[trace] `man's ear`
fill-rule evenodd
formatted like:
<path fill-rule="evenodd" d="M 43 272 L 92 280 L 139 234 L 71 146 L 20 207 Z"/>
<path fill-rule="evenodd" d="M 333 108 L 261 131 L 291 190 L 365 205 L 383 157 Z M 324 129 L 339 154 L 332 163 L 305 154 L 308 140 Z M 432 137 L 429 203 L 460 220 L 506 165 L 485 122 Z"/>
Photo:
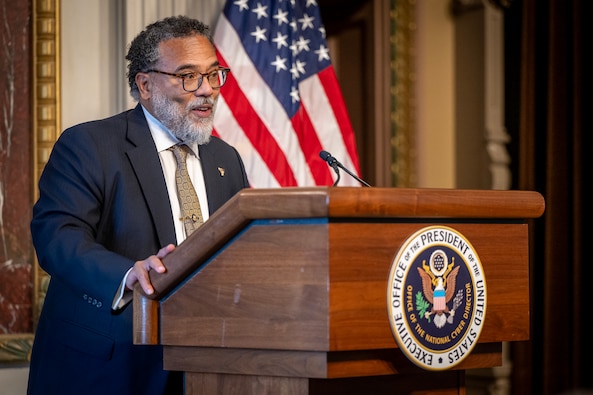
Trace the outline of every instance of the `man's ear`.
<path fill-rule="evenodd" d="M 148 73 L 138 72 L 135 77 L 135 81 L 138 87 L 139 93 L 141 98 L 145 100 L 149 100 L 151 96 L 151 85 L 152 83 Z"/>

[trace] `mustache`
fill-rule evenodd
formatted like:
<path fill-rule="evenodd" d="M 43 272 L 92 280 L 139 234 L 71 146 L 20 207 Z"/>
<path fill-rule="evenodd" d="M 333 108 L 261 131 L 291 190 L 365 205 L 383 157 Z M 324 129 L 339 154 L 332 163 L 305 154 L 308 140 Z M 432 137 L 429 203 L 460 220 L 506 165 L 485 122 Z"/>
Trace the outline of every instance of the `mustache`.
<path fill-rule="evenodd" d="M 198 97 L 193 100 L 186 105 L 186 109 L 188 110 L 192 110 L 193 109 L 201 106 L 208 105 L 213 107 L 215 105 L 216 101 L 216 100 L 211 97 Z"/>

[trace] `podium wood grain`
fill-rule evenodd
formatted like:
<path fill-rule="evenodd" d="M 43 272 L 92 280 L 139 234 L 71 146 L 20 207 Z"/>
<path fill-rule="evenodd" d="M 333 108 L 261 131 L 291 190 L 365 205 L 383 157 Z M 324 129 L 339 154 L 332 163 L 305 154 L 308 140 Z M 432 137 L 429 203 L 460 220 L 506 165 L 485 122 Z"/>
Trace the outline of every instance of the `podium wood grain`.
<path fill-rule="evenodd" d="M 192 388 L 209 384 L 212 388 L 261 383 L 265 386 L 300 387 L 307 378 L 307 391 L 290 393 L 315 393 L 315 388 L 324 388 L 326 378 L 338 388 L 350 379 L 389 376 L 384 382 L 394 386 L 393 381 L 412 383 L 408 376 L 425 381 L 427 377 L 441 377 L 443 384 L 452 380 L 455 394 L 463 388 L 463 370 L 496 366 L 502 364 L 502 342 L 529 340 L 529 220 L 540 216 L 545 208 L 543 198 L 537 192 L 372 188 L 332 188 L 320 187 L 241 191 L 164 260 L 168 270 L 165 274 L 152 273 L 151 278 L 157 292 L 149 298 L 136 289 L 135 302 L 135 341 L 140 344 L 163 344 L 165 369 L 185 371 Z M 487 284 L 487 312 L 479 343 L 470 356 L 449 372 L 426 372 L 412 364 L 398 348 L 391 331 L 387 313 L 387 283 L 392 262 L 405 240 L 419 229 L 433 225 L 452 227 L 465 236 L 480 257 Z M 351 382 L 346 387 L 355 388 L 357 384 Z M 158 309 L 149 300 L 157 302 Z"/>

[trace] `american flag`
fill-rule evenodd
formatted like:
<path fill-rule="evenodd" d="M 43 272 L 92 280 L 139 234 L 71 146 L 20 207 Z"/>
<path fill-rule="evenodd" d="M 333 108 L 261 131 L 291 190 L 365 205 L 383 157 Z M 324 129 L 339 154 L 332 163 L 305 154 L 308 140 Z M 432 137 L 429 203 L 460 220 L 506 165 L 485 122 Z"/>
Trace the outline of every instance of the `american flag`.
<path fill-rule="evenodd" d="M 251 185 L 263 188 L 298 186 L 332 185 L 336 178 L 335 172 L 318 154 L 323 150 L 328 151 L 354 174 L 359 174 L 359 164 L 354 135 L 330 57 L 318 6 L 315 0 L 228 0 L 214 30 L 214 41 L 220 63 L 232 68 L 226 84 L 221 88 L 214 125 L 214 134 L 236 147 L 243 158 Z M 341 176 L 339 186 L 360 185 L 353 177 Z"/>

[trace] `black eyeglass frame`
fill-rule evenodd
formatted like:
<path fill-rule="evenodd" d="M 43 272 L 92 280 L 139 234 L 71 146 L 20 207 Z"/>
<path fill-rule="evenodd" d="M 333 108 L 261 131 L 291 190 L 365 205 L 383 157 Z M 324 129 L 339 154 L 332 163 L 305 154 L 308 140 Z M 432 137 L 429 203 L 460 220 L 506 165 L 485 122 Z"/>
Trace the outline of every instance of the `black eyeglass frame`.
<path fill-rule="evenodd" d="M 207 77 L 210 85 L 213 89 L 218 89 L 226 83 L 228 74 L 232 70 L 227 67 L 220 67 L 212 71 L 205 73 L 194 72 L 182 73 L 172 73 L 163 71 L 156 69 L 151 69 L 144 71 L 147 73 L 152 72 L 175 77 L 182 79 L 182 88 L 187 92 L 194 92 L 198 90 L 201 86 L 205 77 Z M 189 79 L 189 75 L 199 75 L 198 80 L 198 84 L 196 88 L 192 90 L 188 90 L 185 86 L 185 82 Z M 212 86 L 212 83 L 210 81 L 210 77 L 216 75 L 218 80 L 222 79 L 217 76 L 220 72 L 224 72 L 224 77 L 221 84 L 218 86 Z"/>

